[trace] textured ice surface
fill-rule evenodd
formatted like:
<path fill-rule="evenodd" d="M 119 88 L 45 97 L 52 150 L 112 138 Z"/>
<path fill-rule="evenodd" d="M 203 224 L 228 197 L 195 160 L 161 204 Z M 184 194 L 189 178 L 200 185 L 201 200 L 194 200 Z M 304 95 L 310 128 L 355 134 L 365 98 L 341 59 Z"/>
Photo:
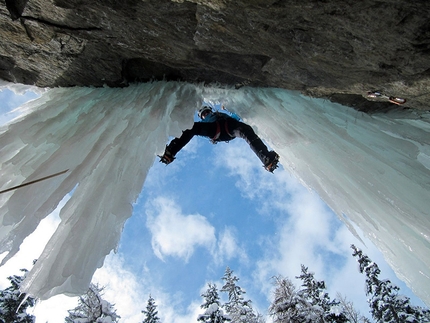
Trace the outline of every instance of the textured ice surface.
<path fill-rule="evenodd" d="M 23 116 L 0 130 L 1 185 L 0 190 L 67 169 L 67 173 L 43 182 L 0 195 L 0 252 L 10 252 L 5 260 L 16 252 L 23 239 L 35 229 L 40 221 L 52 211 L 64 196 L 73 190 L 72 196 L 60 213 L 61 223 L 25 282 L 24 291 L 44 299 L 59 293 L 80 294 L 86 290 L 95 270 L 103 264 L 104 257 L 117 246 L 124 223 L 132 212 L 132 204 L 136 199 L 157 153 L 161 153 L 170 136 L 179 136 L 182 130 L 191 127 L 195 109 L 199 108 L 203 100 L 222 103 L 254 127 L 259 135 L 280 154 L 283 166 L 298 177 L 305 186 L 316 191 L 353 232 L 352 221 L 377 245 L 398 275 L 426 302 L 430 305 L 430 194 L 430 126 L 428 113 L 417 114 L 409 111 L 394 111 L 388 114 L 371 116 L 327 101 L 307 98 L 296 93 L 278 89 L 223 89 L 170 82 L 157 82 L 149 84 L 133 85 L 125 89 L 92 88 L 51 89 L 39 99 L 21 107 Z"/>

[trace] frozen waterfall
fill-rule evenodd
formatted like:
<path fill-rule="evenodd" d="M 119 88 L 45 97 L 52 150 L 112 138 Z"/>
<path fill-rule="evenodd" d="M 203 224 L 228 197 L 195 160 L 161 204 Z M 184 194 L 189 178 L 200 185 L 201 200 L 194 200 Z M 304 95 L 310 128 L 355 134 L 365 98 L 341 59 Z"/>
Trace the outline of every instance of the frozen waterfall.
<path fill-rule="evenodd" d="M 61 293 L 77 295 L 85 291 L 95 270 L 102 265 L 106 255 L 117 246 L 124 223 L 132 213 L 132 205 L 142 188 L 147 173 L 157 153 L 161 153 L 170 136 L 176 136 L 192 125 L 194 111 L 201 106 L 203 100 L 222 103 L 230 110 L 236 112 L 248 123 L 281 155 L 281 163 L 307 187 L 316 191 L 353 232 L 357 227 L 376 244 L 395 271 L 426 303 L 430 305 L 430 131 L 429 114 L 395 110 L 390 113 L 370 116 L 346 107 L 319 99 L 312 99 L 293 92 L 271 88 L 260 89 L 244 88 L 237 90 L 170 82 L 153 82 L 120 89 L 102 88 L 63 88 L 49 90 L 38 99 L 20 107 L 21 116 L 0 129 L 1 190 L 68 169 L 65 174 L 0 195 L 0 252 L 6 253 L 3 263 L 17 252 L 22 242 L 69 192 L 72 196 L 60 212 L 61 222 L 24 284 L 24 291 L 37 297 L 46 298 Z"/>

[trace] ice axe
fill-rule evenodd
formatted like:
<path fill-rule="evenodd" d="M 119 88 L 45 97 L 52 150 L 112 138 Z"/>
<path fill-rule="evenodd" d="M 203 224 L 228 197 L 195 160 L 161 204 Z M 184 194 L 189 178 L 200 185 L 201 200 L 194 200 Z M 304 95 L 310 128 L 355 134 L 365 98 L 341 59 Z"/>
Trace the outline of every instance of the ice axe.
<path fill-rule="evenodd" d="M 70 169 L 66 169 L 66 170 L 60 172 L 47 176 L 31 181 L 13 187 L 0 191 L 0 194 L 8 192 L 16 189 L 30 185 L 35 183 L 49 179 L 65 173 Z"/>

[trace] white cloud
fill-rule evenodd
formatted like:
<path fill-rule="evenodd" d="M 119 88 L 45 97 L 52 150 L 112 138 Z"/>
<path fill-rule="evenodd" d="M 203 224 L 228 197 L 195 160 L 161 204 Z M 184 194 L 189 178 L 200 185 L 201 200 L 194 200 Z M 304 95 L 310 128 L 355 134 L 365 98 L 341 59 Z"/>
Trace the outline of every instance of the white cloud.
<path fill-rule="evenodd" d="M 93 278 L 93 283 L 98 283 L 100 287 L 104 287 L 103 298 L 112 304 L 114 304 L 117 314 L 121 316 L 120 322 L 125 323 L 130 323 L 141 322 L 145 316 L 140 312 L 146 309 L 148 299 L 150 294 L 154 298 L 157 309 L 162 322 L 182 323 L 194 321 L 200 309 L 198 301 L 191 302 L 185 312 L 180 310 L 181 299 L 180 295 L 171 294 L 170 291 L 164 292 L 162 287 L 155 285 L 151 275 L 140 275 L 128 269 L 126 262 L 122 254 L 115 254 L 111 253 L 106 259 L 102 268 L 98 269 Z M 76 307 L 74 306 L 68 308 Z"/>
<path fill-rule="evenodd" d="M 186 146 L 181 149 L 181 151 L 187 154 L 191 157 L 194 158 L 198 157 L 198 151 L 202 144 L 202 141 L 197 140 L 193 139 L 195 140 L 191 140 Z"/>
<path fill-rule="evenodd" d="M 235 184 L 244 194 L 250 197 L 254 197 L 256 185 L 256 177 L 258 173 L 256 166 L 259 162 L 258 158 L 254 154 L 247 144 L 238 140 L 242 139 L 237 139 L 229 145 L 223 145 L 218 149 L 216 151 L 216 158 L 214 158 L 215 167 L 224 167 L 228 169 L 230 175 L 240 176 L 240 180 Z"/>
<path fill-rule="evenodd" d="M 165 297 L 164 302 L 160 302 L 159 313 L 163 313 L 160 316 L 162 322 L 181 323 L 186 323 L 195 322 L 198 315 L 202 313 L 200 306 L 202 302 L 194 301 L 190 303 L 185 312 L 186 313 L 180 313 L 183 311 L 178 310 L 175 306 L 169 305 L 170 306 L 165 306 L 166 303 L 170 301 L 175 301 L 170 297 Z"/>
<path fill-rule="evenodd" d="M 163 197 L 159 197 L 154 199 L 147 209 L 147 226 L 152 234 L 152 246 L 155 253 L 161 260 L 165 256 L 173 256 L 181 258 L 187 261 L 191 256 L 197 246 L 202 246 L 212 250 L 216 240 L 214 227 L 208 222 L 206 218 L 198 214 L 188 215 L 184 215 L 178 205 L 170 199 Z"/>
<path fill-rule="evenodd" d="M 272 217 L 279 227 L 274 235 L 267 240 L 267 251 L 264 257 L 257 261 L 254 276 L 269 299 L 273 287 L 270 277 L 279 274 L 293 279 L 300 274 L 301 264 L 309 267 L 309 271 L 314 272 L 316 279 L 326 281 L 331 297 L 336 297 L 337 290 L 348 297 L 364 312 L 367 306 L 364 293 L 364 277 L 361 277 L 356 268 L 355 259 L 350 256 L 349 244 L 353 243 L 360 244 L 357 240 L 324 204 L 317 195 L 309 191 L 288 173 L 281 168 L 276 170 L 272 176 L 260 168 L 259 160 L 255 161 L 253 153 L 245 143 L 226 146 L 219 154 L 216 162 L 217 166 L 227 168 L 230 175 L 239 177 L 236 184 L 246 198 L 259 201 L 261 206 L 260 212 Z"/>
<path fill-rule="evenodd" d="M 34 309 L 33 315 L 37 316 L 36 317 L 36 323 L 51 323 L 64 322 L 65 317 L 68 316 L 67 310 L 72 309 L 76 307 L 78 298 L 76 297 L 70 297 L 63 295 L 58 295 L 50 298 L 50 299 L 39 302 Z"/>
<path fill-rule="evenodd" d="M 237 252 L 238 248 L 235 237 L 234 236 L 231 229 L 227 228 L 226 228 L 222 234 L 220 235 L 219 244 L 218 242 L 220 254 L 224 256 L 228 259 L 231 259 Z"/>
<path fill-rule="evenodd" d="M 102 268 L 98 269 L 94 275 L 93 282 L 98 283 L 100 287 L 105 287 L 103 297 L 107 301 L 114 305 L 118 315 L 121 316 L 120 322 L 125 323 L 131 323 L 140 322 L 145 318 L 141 311 L 146 309 L 148 299 L 150 294 L 154 299 L 157 307 L 158 315 L 162 322 L 182 323 L 194 321 L 200 311 L 200 303 L 197 301 L 192 301 L 185 311 L 181 310 L 182 299 L 181 295 L 173 294 L 168 290 L 167 292 L 163 291 L 163 287 L 155 285 L 151 275 L 141 274 L 140 275 L 128 269 L 126 261 L 121 254 L 115 254 L 111 253 L 106 259 Z"/>
<path fill-rule="evenodd" d="M 315 196 L 303 190 L 291 196 L 289 200 L 284 206 L 288 211 L 289 216 L 280 221 L 280 225 L 276 240 L 273 241 L 275 250 L 268 255 L 266 259 L 261 261 L 260 266 L 264 268 L 269 267 L 275 272 L 291 278 L 300 275 L 300 264 L 308 266 L 311 271 L 320 274 L 324 272 L 328 266 L 327 262 L 330 256 L 338 255 L 340 251 L 333 240 L 333 228 L 329 226 L 330 220 L 330 216 L 327 210 L 319 199 Z M 267 276 L 263 280 L 267 280 Z"/>
<path fill-rule="evenodd" d="M 219 235 L 217 246 L 217 250 L 213 253 L 214 259 L 216 264 L 223 264 L 224 262 L 236 257 L 240 259 L 242 263 L 247 262 L 248 258 L 246 253 L 243 247 L 239 246 L 235 233 L 235 229 L 231 227 L 226 227 Z"/>
<path fill-rule="evenodd" d="M 41 94 L 36 94 L 37 90 L 35 87 L 12 83 L 0 82 L 0 101 L 2 104 L 0 107 L 0 126 L 10 121 L 19 115 L 20 115 L 20 112 L 14 110 L 14 109 L 28 101 L 37 97 Z"/>
<path fill-rule="evenodd" d="M 103 267 L 97 270 L 93 278 L 93 283 L 98 283 L 100 287 L 104 287 L 103 298 L 112 304 L 117 311 L 117 314 L 121 316 L 120 321 L 125 323 L 130 322 L 137 322 L 142 321 L 143 317 L 142 310 L 146 308 L 146 304 L 149 296 L 149 282 L 143 278 L 139 278 L 132 272 L 125 267 L 125 262 L 121 255 L 117 254 L 110 254 L 105 261 Z"/>
<path fill-rule="evenodd" d="M 244 248 L 240 246 L 237 240 L 234 227 L 226 227 L 219 234 L 217 239 L 215 235 L 215 229 L 204 216 L 199 214 L 187 215 L 182 214 L 180 207 L 171 199 L 163 197 L 158 197 L 152 201 L 151 205 L 147 209 L 147 226 L 151 232 L 152 236 L 152 247 L 157 257 L 163 260 L 165 256 L 172 256 L 184 259 L 187 262 L 194 252 L 195 248 L 199 246 L 207 248 L 214 258 L 215 264 L 220 264 L 227 260 L 234 258 L 238 258 L 243 262 L 249 261 Z"/>

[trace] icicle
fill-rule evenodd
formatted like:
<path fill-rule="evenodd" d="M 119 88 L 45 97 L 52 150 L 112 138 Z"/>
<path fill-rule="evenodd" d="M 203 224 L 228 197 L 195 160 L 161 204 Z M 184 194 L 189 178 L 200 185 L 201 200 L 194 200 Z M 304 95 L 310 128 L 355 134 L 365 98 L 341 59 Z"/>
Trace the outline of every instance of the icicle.
<path fill-rule="evenodd" d="M 189 126 L 197 105 L 195 88 L 185 84 L 152 83 L 144 86 L 131 86 L 125 89 L 93 88 L 53 89 L 31 104 L 31 112 L 8 126 L 8 130 L 0 135 L 2 146 L 0 150 L 2 163 L 1 174 L 3 188 L 20 184 L 25 178 L 29 181 L 46 176 L 66 168 L 70 170 L 67 174 L 1 195 L 1 235 L 0 252 L 9 252 L 3 260 L 5 262 L 18 251 L 23 239 L 35 230 L 41 220 L 54 210 L 63 197 L 74 189 L 73 195 L 60 213 L 62 221 L 40 257 L 22 285 L 23 291 L 41 298 L 47 298 L 58 293 L 79 294 L 86 290 L 96 268 L 101 266 L 106 255 L 117 246 L 122 228 L 126 219 L 131 215 L 133 203 L 140 192 L 147 172 L 154 160 L 155 154 L 163 149 L 170 133 L 180 134 L 182 128 Z M 177 94 L 181 97 L 179 103 L 174 99 Z"/>
<path fill-rule="evenodd" d="M 60 293 L 79 294 L 85 291 L 96 268 L 101 266 L 106 255 L 117 246 L 123 225 L 132 212 L 132 205 L 139 193 L 156 154 L 162 152 L 169 136 L 177 136 L 192 125 L 194 112 L 204 102 L 220 102 L 255 127 L 257 133 L 281 155 L 281 163 L 309 188 L 315 190 L 353 231 L 353 225 L 358 226 L 381 250 L 390 264 L 423 300 L 430 303 L 429 290 L 424 287 L 430 285 L 430 198 L 430 125 L 428 113 L 417 114 L 396 110 L 389 114 L 372 116 L 329 102 L 307 98 L 296 93 L 277 89 L 254 89 L 243 87 L 238 90 L 213 88 L 173 82 L 158 82 L 149 84 L 133 85 L 124 89 L 94 88 L 52 89 L 27 106 L 25 115 L 0 132 L 1 190 L 69 168 L 65 175 L 0 195 L 0 252 L 8 252 L 6 260 L 18 250 L 22 240 L 34 230 L 42 219 L 54 209 L 62 198 L 74 189 L 72 196 L 60 213 L 61 222 L 35 266 L 24 281 L 24 292 L 42 299 Z"/>

